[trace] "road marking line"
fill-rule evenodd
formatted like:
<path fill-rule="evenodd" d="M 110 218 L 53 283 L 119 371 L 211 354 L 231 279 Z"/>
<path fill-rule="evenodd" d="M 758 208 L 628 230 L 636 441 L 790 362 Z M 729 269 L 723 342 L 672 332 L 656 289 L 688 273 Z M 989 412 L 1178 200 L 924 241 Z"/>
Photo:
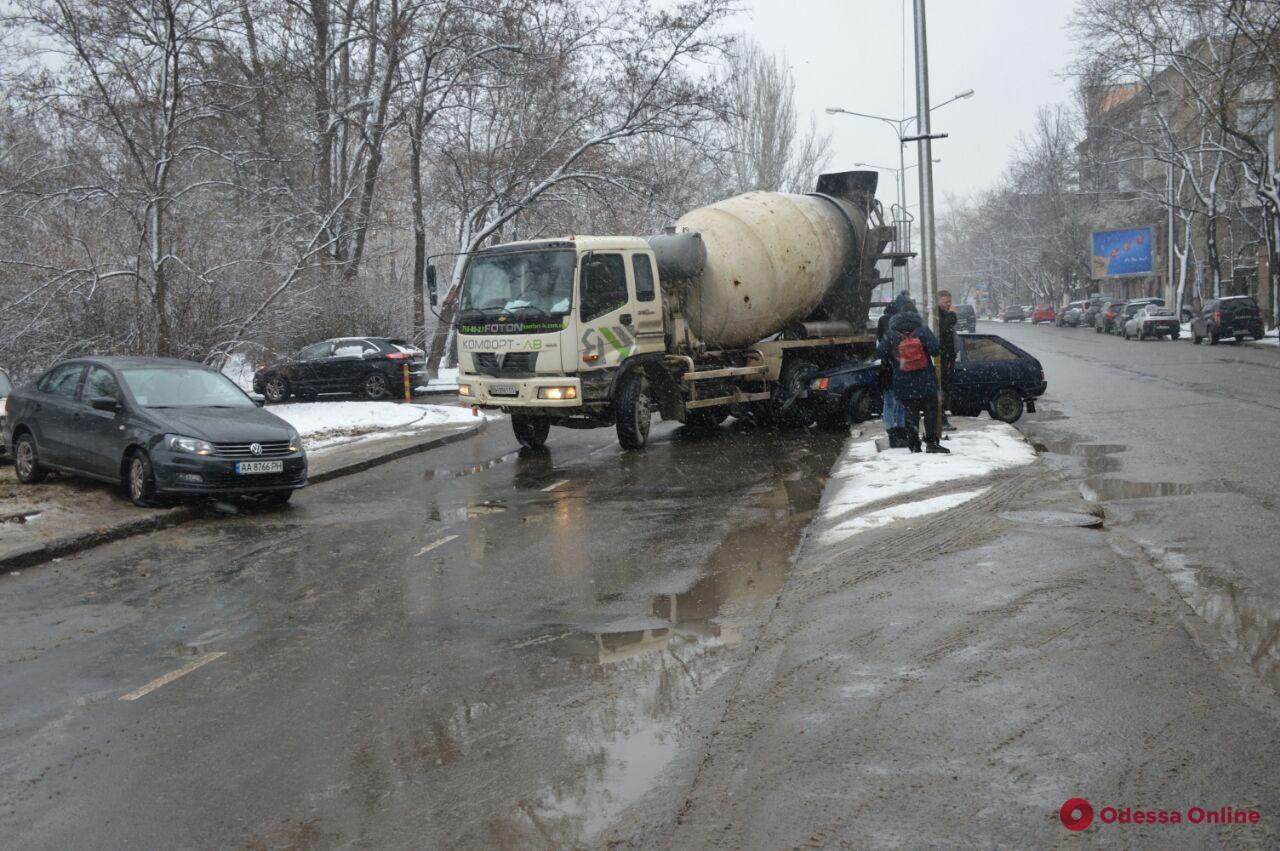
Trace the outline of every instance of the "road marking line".
<path fill-rule="evenodd" d="M 554 490 L 567 483 L 571 480 L 565 479 L 567 480 L 562 480 L 541 489 L 544 492 L 549 492 Z"/>
<path fill-rule="evenodd" d="M 171 682 L 196 670 L 201 667 L 226 655 L 226 652 L 218 651 L 206 655 L 196 659 L 184 666 L 160 677 L 131 692 L 120 697 L 119 700 L 134 701 Z"/>
<path fill-rule="evenodd" d="M 443 545 L 457 538 L 459 536 L 455 534 L 441 538 L 434 542 L 423 547 L 415 556 L 419 557 L 438 547 Z"/>

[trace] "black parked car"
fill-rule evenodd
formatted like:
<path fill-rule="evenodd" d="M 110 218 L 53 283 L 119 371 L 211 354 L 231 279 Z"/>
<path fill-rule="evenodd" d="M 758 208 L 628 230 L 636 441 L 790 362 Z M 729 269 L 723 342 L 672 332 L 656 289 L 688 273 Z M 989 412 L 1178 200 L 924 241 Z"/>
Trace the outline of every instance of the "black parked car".
<path fill-rule="evenodd" d="M 1264 337 L 1264 327 L 1261 312 L 1254 298 L 1250 296 L 1232 296 L 1205 301 L 1201 310 L 1191 321 L 1192 341 L 1198 345 L 1203 339 L 1208 339 L 1211 345 L 1216 345 L 1224 337 L 1234 337 L 1238 341 L 1249 335 L 1258 340 Z"/>
<path fill-rule="evenodd" d="M 955 328 L 956 332 L 961 333 L 972 333 L 976 332 L 976 312 L 974 306 L 967 304 L 955 305 L 954 310 L 957 320 Z"/>
<path fill-rule="evenodd" d="M 1024 410 L 1035 411 L 1035 399 L 1045 392 L 1047 385 L 1042 366 L 1036 358 L 999 336 L 987 334 L 957 335 L 957 358 L 951 386 L 951 411 L 958 416 L 977 416 L 986 409 L 993 418 L 1012 423 L 1020 418 Z M 861 422 L 881 414 L 882 395 L 879 385 L 879 360 L 843 366 L 822 374 L 812 382 L 809 396 L 824 423 Z"/>
<path fill-rule="evenodd" d="M 1026 317 L 1026 313 L 1021 305 L 1008 305 L 1001 314 L 1003 321 L 1008 322 L 1017 321 L 1022 322 Z"/>
<path fill-rule="evenodd" d="M 12 383 L 7 372 L 0 368 L 0 457 L 4 457 L 6 450 L 6 445 L 4 439 L 4 424 L 6 416 L 7 398 L 12 390 Z"/>
<path fill-rule="evenodd" d="M 1094 328 L 1099 320 L 1100 316 L 1108 302 L 1106 298 L 1094 297 L 1089 300 L 1085 309 L 1082 319 L 1082 324 Z"/>
<path fill-rule="evenodd" d="M 382 337 L 352 337 L 327 340 L 306 346 L 292 358 L 281 364 L 260 367 L 253 377 L 253 388 L 270 402 L 281 403 L 293 396 L 303 400 L 312 400 L 322 393 L 359 393 L 370 399 L 402 398 L 404 394 L 403 366 L 408 363 L 411 388 L 426 382 L 426 359 L 423 351 L 401 340 Z"/>
<path fill-rule="evenodd" d="M 155 505 L 164 495 L 249 495 L 264 503 L 283 503 L 307 481 L 307 461 L 298 433 L 288 423 L 262 408 L 220 372 L 202 364 L 166 358 L 86 358 L 60 362 L 31 385 L 14 391 L 9 397 L 4 439 L 12 446 L 17 476 L 22 483 L 39 483 L 51 469 L 124 485 L 127 494 L 137 505 Z"/>

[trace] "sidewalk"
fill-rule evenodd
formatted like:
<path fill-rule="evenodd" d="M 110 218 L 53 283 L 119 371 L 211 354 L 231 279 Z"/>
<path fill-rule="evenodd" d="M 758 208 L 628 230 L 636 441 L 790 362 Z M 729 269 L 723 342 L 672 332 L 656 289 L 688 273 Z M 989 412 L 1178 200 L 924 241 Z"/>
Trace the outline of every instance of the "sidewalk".
<path fill-rule="evenodd" d="M 892 847 L 1276 847 L 1280 832 L 1280 705 L 1274 692 L 1180 600 L 1167 579 L 1121 536 L 1099 523 L 1098 509 L 1041 462 L 1009 467 L 977 479 L 937 481 L 928 491 L 858 505 L 850 516 L 838 506 L 878 476 L 885 457 L 855 447 L 840 465 L 771 618 L 744 670 L 667 844 L 671 848 Z M 1139 810 L 1229 806 L 1261 810 L 1260 826 L 1103 824 L 1100 813 L 1105 806 Z M 1076 795 L 1091 801 L 1096 819 L 1079 837 L 1062 826 L 1058 809 Z M 901 510 L 893 522 L 867 522 L 878 510 L 942 498 L 936 513 L 915 517 Z M 902 456 L 924 470 L 936 456 Z"/>
<path fill-rule="evenodd" d="M 211 513 L 206 503 L 147 509 L 132 505 L 115 486 L 58 474 L 38 486 L 19 485 L 10 463 L 0 467 L 0 570 L 9 571 L 37 564 L 104 543 L 170 526 Z M 332 431 L 318 431 L 313 436 L 303 431 L 308 453 L 308 482 L 313 485 L 463 439 L 482 429 L 488 421 L 479 417 L 473 422 L 444 422 L 415 427 L 403 425 L 383 432 L 336 436 Z"/>

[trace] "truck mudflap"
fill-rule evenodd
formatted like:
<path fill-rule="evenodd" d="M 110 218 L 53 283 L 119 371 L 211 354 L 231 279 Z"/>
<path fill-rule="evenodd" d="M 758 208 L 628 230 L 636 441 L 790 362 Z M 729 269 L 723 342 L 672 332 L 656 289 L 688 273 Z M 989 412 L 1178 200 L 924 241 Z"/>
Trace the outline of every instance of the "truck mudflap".
<path fill-rule="evenodd" d="M 461 374 L 458 379 L 460 404 L 470 406 L 512 408 L 580 408 L 583 404 L 583 388 L 580 380 L 576 377 L 554 375 L 516 378 Z"/>

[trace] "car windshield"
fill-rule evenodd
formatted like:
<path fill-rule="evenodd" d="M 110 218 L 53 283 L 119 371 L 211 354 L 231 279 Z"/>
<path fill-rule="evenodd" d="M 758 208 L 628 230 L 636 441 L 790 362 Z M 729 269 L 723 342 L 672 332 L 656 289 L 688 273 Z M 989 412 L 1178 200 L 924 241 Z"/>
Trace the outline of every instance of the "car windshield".
<path fill-rule="evenodd" d="M 0 370 L 0 396 L 6 396 L 12 391 L 12 385 L 6 373 Z"/>
<path fill-rule="evenodd" d="M 460 312 L 503 313 L 527 312 L 562 315 L 570 311 L 576 253 L 572 250 L 535 250 L 522 252 L 479 255 L 470 262 L 464 281 L 459 306 Z"/>
<path fill-rule="evenodd" d="M 1225 311 L 1256 310 L 1258 306 L 1252 297 L 1244 296 L 1246 297 L 1238 297 L 1226 298 L 1221 301 L 1221 309 Z"/>
<path fill-rule="evenodd" d="M 213 370 L 194 368 L 135 368 L 121 370 L 122 379 L 139 406 L 150 408 L 203 407 L 253 407 L 254 403 L 228 378 Z"/>

